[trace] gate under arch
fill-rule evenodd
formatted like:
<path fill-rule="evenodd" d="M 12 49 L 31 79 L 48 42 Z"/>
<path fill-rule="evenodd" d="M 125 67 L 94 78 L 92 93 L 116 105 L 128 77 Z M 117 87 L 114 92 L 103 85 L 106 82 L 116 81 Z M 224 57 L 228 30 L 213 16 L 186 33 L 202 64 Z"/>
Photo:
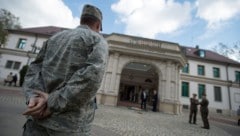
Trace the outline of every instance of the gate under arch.
<path fill-rule="evenodd" d="M 121 74 L 119 89 L 117 104 L 119 106 L 137 107 L 140 108 L 141 106 L 141 93 L 143 90 L 147 90 L 148 97 L 147 102 L 148 107 L 149 109 L 151 105 L 152 107 L 152 100 L 153 92 L 154 90 L 158 90 L 159 78 L 157 70 L 153 65 L 145 63 L 139 62 L 128 62 L 123 68 Z"/>

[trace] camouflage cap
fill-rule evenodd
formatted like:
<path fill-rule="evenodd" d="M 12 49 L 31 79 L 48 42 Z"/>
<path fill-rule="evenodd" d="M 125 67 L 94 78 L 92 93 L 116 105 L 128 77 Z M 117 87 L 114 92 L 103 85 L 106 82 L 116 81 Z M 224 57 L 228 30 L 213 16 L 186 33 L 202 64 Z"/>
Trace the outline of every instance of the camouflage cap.
<path fill-rule="evenodd" d="M 85 5 L 82 11 L 82 13 L 81 17 L 86 16 L 90 16 L 95 17 L 99 20 L 102 21 L 103 16 L 102 18 L 102 12 L 100 11 L 101 10 L 96 7 L 88 4 L 86 5 Z"/>

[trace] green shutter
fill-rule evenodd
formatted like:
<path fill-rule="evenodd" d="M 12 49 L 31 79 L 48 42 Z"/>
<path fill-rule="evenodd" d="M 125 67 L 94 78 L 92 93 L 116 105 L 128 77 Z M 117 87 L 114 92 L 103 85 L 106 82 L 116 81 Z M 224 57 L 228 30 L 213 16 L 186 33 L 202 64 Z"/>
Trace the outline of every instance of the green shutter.
<path fill-rule="evenodd" d="M 236 81 L 236 82 L 240 82 L 240 71 L 235 71 Z"/>
<path fill-rule="evenodd" d="M 182 72 L 185 73 L 189 73 L 189 64 L 187 64 L 183 67 Z"/>
<path fill-rule="evenodd" d="M 199 65 L 198 66 L 198 75 L 204 75 L 205 74 L 204 67 L 205 66 Z"/>
<path fill-rule="evenodd" d="M 214 93 L 215 101 L 221 102 L 222 100 L 221 88 L 219 87 L 214 87 Z"/>
<path fill-rule="evenodd" d="M 202 98 L 202 94 L 205 93 L 206 93 L 205 90 L 205 85 L 199 84 L 198 87 L 198 95 L 200 99 Z"/>
<path fill-rule="evenodd" d="M 182 96 L 187 97 L 189 97 L 189 83 L 185 82 L 182 82 Z"/>
<path fill-rule="evenodd" d="M 219 68 L 213 68 L 214 77 L 218 77 L 216 78 L 220 77 L 220 72 Z"/>

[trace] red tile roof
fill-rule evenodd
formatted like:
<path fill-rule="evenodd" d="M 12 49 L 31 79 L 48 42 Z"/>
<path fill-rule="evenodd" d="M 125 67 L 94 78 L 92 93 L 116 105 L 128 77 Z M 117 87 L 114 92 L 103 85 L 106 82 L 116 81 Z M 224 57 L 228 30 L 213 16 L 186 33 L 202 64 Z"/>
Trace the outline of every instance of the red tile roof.
<path fill-rule="evenodd" d="M 206 61 L 211 61 L 223 63 L 232 64 L 240 66 L 240 63 L 231 59 L 228 58 L 224 56 L 209 50 L 200 49 L 205 51 L 205 57 L 203 58 L 198 55 L 198 50 L 200 50 L 196 48 L 190 47 L 181 46 L 181 47 L 187 58 L 192 58 L 201 60 Z M 8 30 L 11 31 L 22 32 L 26 33 L 39 34 L 49 36 L 53 35 L 58 32 L 65 30 L 68 30 L 68 28 L 65 28 L 53 26 L 47 26 L 43 27 L 38 27 L 30 28 L 26 28 L 15 30 Z M 110 35 L 107 34 L 102 34 L 105 38 Z"/>
<path fill-rule="evenodd" d="M 202 60 L 209 61 L 220 62 L 230 64 L 239 65 L 240 67 L 240 62 L 235 61 L 229 58 L 224 56 L 212 51 L 203 49 L 196 48 L 192 47 L 188 47 L 182 46 L 182 48 L 187 58 L 192 58 Z M 198 55 L 198 51 L 200 50 L 204 50 L 205 52 L 205 57 L 201 57 Z"/>
<path fill-rule="evenodd" d="M 38 27 L 30 28 L 26 28 L 15 30 L 8 30 L 10 31 L 14 31 L 28 33 L 39 34 L 43 35 L 50 36 L 56 33 L 64 30 L 68 30 L 68 28 L 65 28 L 53 26 L 47 26 L 43 27 Z"/>
<path fill-rule="evenodd" d="M 51 36 L 59 32 L 64 30 L 68 30 L 70 28 L 65 28 L 53 26 L 46 26 L 42 27 L 36 27 L 30 28 L 16 29 L 18 30 L 14 29 L 14 30 L 9 29 L 9 31 L 14 31 L 28 33 L 39 34 L 49 36 Z M 105 38 L 109 35 L 107 34 L 102 34 L 104 38 L 105 36 Z"/>

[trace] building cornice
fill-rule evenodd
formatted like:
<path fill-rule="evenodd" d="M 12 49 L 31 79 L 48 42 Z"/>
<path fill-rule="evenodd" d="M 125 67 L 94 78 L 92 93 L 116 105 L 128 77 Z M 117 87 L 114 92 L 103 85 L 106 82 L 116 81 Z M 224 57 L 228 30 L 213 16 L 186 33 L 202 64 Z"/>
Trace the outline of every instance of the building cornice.
<path fill-rule="evenodd" d="M 231 87 L 240 88 L 240 85 L 236 83 L 229 80 L 230 81 L 224 80 L 211 78 L 200 76 L 196 76 L 184 74 L 181 74 L 180 79 L 183 81 L 191 81 L 199 83 L 210 84 L 222 86 L 227 86 Z"/>
<path fill-rule="evenodd" d="M 0 48 L 0 52 L 1 54 L 5 54 L 17 56 L 21 56 L 26 57 L 34 58 L 38 55 L 35 53 L 33 53 L 29 51 L 18 50 L 14 49 L 2 48 Z"/>
<path fill-rule="evenodd" d="M 138 38 L 137 40 L 131 37 L 125 38 L 128 36 L 121 37 L 121 35 L 112 35 L 110 36 L 109 36 L 105 39 L 107 40 L 109 45 L 109 49 L 110 53 L 113 52 L 118 52 L 121 54 L 129 55 L 133 56 L 142 57 L 161 60 L 171 60 L 180 63 L 181 66 L 184 66 L 187 61 L 185 55 L 183 54 L 182 53 L 178 44 L 165 42 L 147 39 L 148 40 L 144 41 L 145 39 Z"/>
<path fill-rule="evenodd" d="M 227 66 L 231 66 L 240 67 L 240 62 L 239 64 L 233 63 L 228 63 L 220 61 L 214 60 L 205 59 L 199 58 L 188 56 L 186 56 L 188 60 L 190 60 L 202 62 L 214 64 L 224 65 Z"/>

